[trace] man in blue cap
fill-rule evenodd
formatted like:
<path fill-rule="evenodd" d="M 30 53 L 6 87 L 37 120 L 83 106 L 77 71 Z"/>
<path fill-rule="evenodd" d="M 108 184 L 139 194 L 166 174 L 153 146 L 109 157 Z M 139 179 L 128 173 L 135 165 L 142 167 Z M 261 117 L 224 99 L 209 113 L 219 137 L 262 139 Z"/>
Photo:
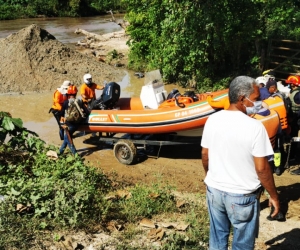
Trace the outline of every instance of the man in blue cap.
<path fill-rule="evenodd" d="M 265 77 L 264 76 L 256 78 L 256 82 L 258 83 L 260 95 L 261 100 L 263 100 L 267 99 L 270 95 L 270 94 L 265 86 L 267 82 L 268 79 Z"/>

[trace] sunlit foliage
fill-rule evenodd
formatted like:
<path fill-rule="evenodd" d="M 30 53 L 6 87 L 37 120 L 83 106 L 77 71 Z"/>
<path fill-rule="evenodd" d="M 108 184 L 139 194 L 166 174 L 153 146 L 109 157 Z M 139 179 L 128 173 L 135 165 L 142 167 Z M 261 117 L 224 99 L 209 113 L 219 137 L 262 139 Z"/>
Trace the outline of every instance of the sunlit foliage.
<path fill-rule="evenodd" d="M 196 1 L 192 0 L 178 1 L 160 0 L 150 1 L 122 0 L 127 6 L 126 17 L 131 24 L 127 31 L 131 35 L 130 46 L 130 66 L 135 69 L 143 68 L 146 70 L 160 68 L 165 79 L 170 82 L 179 82 L 185 85 L 192 80 L 200 85 L 208 79 L 216 80 L 239 74 L 260 74 L 264 65 L 259 65 L 260 59 L 266 51 L 267 43 L 270 38 L 289 39 L 298 39 L 300 19 L 299 5 L 300 1 L 293 1 L 273 0 L 269 1 L 259 0 L 232 0 Z"/>

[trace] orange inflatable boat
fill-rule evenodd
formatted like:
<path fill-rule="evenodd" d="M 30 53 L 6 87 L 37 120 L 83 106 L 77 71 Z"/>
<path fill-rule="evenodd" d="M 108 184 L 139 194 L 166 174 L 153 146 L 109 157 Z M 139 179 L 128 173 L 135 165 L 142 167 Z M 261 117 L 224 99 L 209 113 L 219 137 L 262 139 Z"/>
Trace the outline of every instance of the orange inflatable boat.
<path fill-rule="evenodd" d="M 135 134 L 148 134 L 171 133 L 175 132 L 179 134 L 194 136 L 201 136 L 203 127 L 208 117 L 219 110 L 210 106 L 206 99 L 208 96 L 212 96 L 216 100 L 221 100 L 227 97 L 227 90 L 217 92 L 204 94 L 196 94 L 192 97 L 181 96 L 177 98 L 172 98 L 157 104 L 157 107 L 151 108 L 142 101 L 140 97 L 124 98 L 120 98 L 116 104 L 114 109 L 106 110 L 92 110 L 91 114 L 89 115 L 88 120 L 80 125 L 79 130 L 94 132 L 126 133 Z"/>
<path fill-rule="evenodd" d="M 115 109 L 105 110 L 93 110 L 86 121 L 80 124 L 79 130 L 91 132 L 125 133 L 136 134 L 150 134 L 173 133 L 186 136 L 201 136 L 206 121 L 210 115 L 223 108 L 223 104 L 227 105 L 228 101 L 227 90 L 203 94 L 195 94 L 198 100 L 194 101 L 193 98 L 181 96 L 178 100 L 174 98 L 164 101 L 155 109 L 145 108 L 140 98 L 136 97 L 130 98 L 119 98 Z M 271 114 L 267 116 L 263 116 L 256 114 L 253 118 L 260 120 L 267 129 L 272 144 L 274 144 L 280 122 L 283 129 L 287 127 L 286 113 L 284 113 L 281 104 L 284 105 L 277 98 L 266 101 L 270 108 Z"/>
<path fill-rule="evenodd" d="M 167 96 L 162 80 L 156 74 L 152 75 L 145 79 L 146 84 L 142 88 L 140 97 L 124 98 L 119 98 L 120 90 L 116 83 L 112 84 L 104 89 L 103 94 L 109 97 L 106 102 L 108 108 L 101 109 L 92 111 L 86 121 L 80 124 L 79 130 L 83 131 L 92 132 L 124 133 L 133 134 L 152 134 L 175 133 L 179 135 L 198 137 L 202 135 L 203 128 L 208 117 L 219 110 L 229 108 L 228 93 L 228 89 L 204 94 L 195 94 L 191 91 L 186 94 L 181 95 L 177 93 L 172 96 Z M 282 128 L 286 128 L 287 124 L 286 113 L 284 113 L 284 102 L 276 97 L 265 101 L 271 110 L 271 114 L 268 116 L 255 115 L 254 118 L 262 121 L 268 132 L 271 141 L 275 141 L 275 137 L 279 126 L 280 121 Z M 112 100 L 110 104 L 108 100 Z"/>
<path fill-rule="evenodd" d="M 151 75 L 145 80 L 146 84 L 142 88 L 140 97 L 124 98 L 120 98 L 120 86 L 113 82 L 108 84 L 103 91 L 100 103 L 95 106 L 99 109 L 93 109 L 90 114 L 84 122 L 80 123 L 78 130 L 89 132 L 106 132 L 106 136 L 92 137 L 85 140 L 85 143 L 97 145 L 101 142 L 106 141 L 114 144 L 114 155 L 119 162 L 127 165 L 132 164 L 135 160 L 137 153 L 136 145 L 155 145 L 160 146 L 165 145 L 188 144 L 195 143 L 199 144 L 205 123 L 210 115 L 222 109 L 229 108 L 228 89 L 210 93 L 196 94 L 190 91 L 181 95 L 180 93 L 172 92 L 167 95 L 161 79 L 156 76 Z M 270 113 L 267 117 L 257 114 L 252 117 L 261 121 L 265 127 L 273 147 L 275 146 L 276 137 L 280 126 L 284 129 L 287 125 L 286 114 L 283 101 L 275 97 L 264 102 L 270 108 Z"/>

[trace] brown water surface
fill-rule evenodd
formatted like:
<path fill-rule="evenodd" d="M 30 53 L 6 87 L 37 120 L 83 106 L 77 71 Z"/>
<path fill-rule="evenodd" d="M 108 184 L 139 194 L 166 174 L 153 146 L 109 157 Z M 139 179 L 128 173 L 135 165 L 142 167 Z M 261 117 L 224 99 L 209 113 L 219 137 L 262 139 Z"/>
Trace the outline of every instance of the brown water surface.
<path fill-rule="evenodd" d="M 63 43 L 68 44 L 74 44 L 78 41 L 84 38 L 84 36 L 75 34 L 74 31 L 78 28 L 86 30 L 86 31 L 98 34 L 104 34 L 119 31 L 122 29 L 117 23 L 111 21 L 109 16 L 96 16 L 94 17 L 81 17 L 71 18 L 67 17 L 45 18 L 34 18 L 11 20 L 4 20 L 0 21 L 0 38 L 4 38 L 32 24 L 35 24 L 44 29 L 56 37 L 57 40 Z M 115 15 L 115 18 L 122 20 L 123 16 L 121 15 Z"/>

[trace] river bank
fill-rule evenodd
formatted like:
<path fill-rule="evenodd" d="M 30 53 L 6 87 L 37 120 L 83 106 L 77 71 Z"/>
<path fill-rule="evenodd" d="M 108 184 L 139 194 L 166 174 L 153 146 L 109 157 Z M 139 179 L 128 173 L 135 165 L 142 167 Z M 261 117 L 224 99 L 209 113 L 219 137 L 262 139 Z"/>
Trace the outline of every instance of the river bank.
<path fill-rule="evenodd" d="M 109 176 L 118 182 L 122 182 L 126 185 L 135 185 L 139 183 L 151 183 L 159 179 L 165 183 L 170 183 L 178 188 L 176 189 L 185 194 L 189 193 L 204 194 L 205 186 L 203 182 L 204 176 L 200 155 L 200 147 L 162 147 L 159 157 L 155 156 L 141 156 L 138 163 L 132 166 L 126 166 L 119 163 L 114 157 L 111 148 L 103 146 L 97 147 L 85 145 L 83 141 L 85 137 L 79 137 L 74 140 L 77 148 L 82 152 L 86 162 L 99 167 Z M 32 88 L 32 74 L 36 77 L 38 72 L 42 72 L 38 61 L 41 57 L 32 57 L 30 53 L 20 55 L 26 50 L 18 50 L 23 42 L 19 42 L 16 46 L 10 44 L 11 56 L 7 54 L 1 67 L 0 78 L 1 89 L 7 85 L 1 76 L 6 74 L 5 70 L 8 69 L 9 75 L 15 79 L 15 84 L 24 90 L 16 91 L 17 95 L 7 94 L 1 96 L 1 111 L 9 111 L 14 117 L 18 117 L 25 121 L 25 126 L 39 134 L 42 139 L 49 143 L 59 146 L 61 142 L 58 136 L 58 128 L 52 115 L 48 113 L 52 100 L 53 91 L 68 75 L 55 71 L 49 75 L 42 75 L 41 81 Z M 269 209 L 266 205 L 267 199 L 266 195 L 261 198 L 262 208 L 260 220 L 260 235 L 257 241 L 255 249 L 299 249 L 300 245 L 298 224 L 299 226 L 300 191 L 299 176 L 293 176 L 286 170 L 281 176 L 275 176 L 276 185 L 280 193 L 280 197 L 286 218 L 286 222 L 268 221 L 266 218 L 269 213 Z M 97 61 L 95 57 L 91 55 L 86 55 L 87 60 L 78 64 L 62 57 L 60 48 L 65 48 L 59 45 L 52 45 L 51 50 L 55 51 L 49 59 L 46 52 L 44 59 L 50 65 L 56 61 L 62 61 L 66 64 L 75 65 L 74 74 L 74 80 L 79 87 L 81 83 L 82 72 L 95 67 L 94 71 L 95 79 L 100 82 L 107 79 L 114 79 L 123 78 L 126 67 L 120 69 L 106 63 Z M 116 48 L 112 39 L 108 44 L 102 45 L 103 53 L 110 51 L 112 47 Z M 23 56 L 32 59 L 24 62 L 21 66 L 17 60 Z M 51 88 L 43 82 L 48 76 L 52 82 Z M 38 50 L 28 43 L 29 52 Z M 41 51 L 45 53 L 49 47 L 43 46 Z M 90 50 L 82 50 L 82 55 L 88 54 Z M 57 74 L 61 79 L 52 78 L 52 74 Z M 126 45 L 126 37 L 122 42 Z M 25 77 L 25 73 L 29 74 L 28 78 Z M 30 93 L 25 90 L 32 89 Z M 69 56 L 74 52 L 69 51 Z M 18 70 L 23 71 L 22 75 Z M 119 70 L 123 71 L 118 75 Z M 1 55 L 1 59 L 5 58 Z"/>

